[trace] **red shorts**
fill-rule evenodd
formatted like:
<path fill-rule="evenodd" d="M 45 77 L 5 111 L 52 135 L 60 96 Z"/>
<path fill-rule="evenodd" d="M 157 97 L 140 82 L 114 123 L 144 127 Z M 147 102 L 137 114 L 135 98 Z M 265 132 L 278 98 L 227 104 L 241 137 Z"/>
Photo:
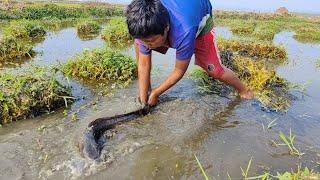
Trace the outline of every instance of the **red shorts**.
<path fill-rule="evenodd" d="M 196 40 L 195 49 L 194 55 L 195 53 L 195 64 L 201 67 L 212 77 L 217 78 L 221 77 L 224 72 L 223 66 L 222 66 L 217 45 L 215 41 L 215 31 L 213 28 L 211 31 L 200 37 L 199 36 Z M 168 48 L 164 47 L 159 47 L 161 48 L 153 49 L 153 50 L 161 53 L 164 54 L 167 52 Z M 137 40 L 135 40 L 135 46 L 140 45 L 140 42 Z"/>
<path fill-rule="evenodd" d="M 213 28 L 211 31 L 204 35 L 196 39 L 195 52 L 195 64 L 201 67 L 212 77 L 217 78 L 221 77 L 224 73 L 224 71 L 223 66 L 222 66 L 220 57 L 216 42 L 215 41 L 215 31 Z"/>

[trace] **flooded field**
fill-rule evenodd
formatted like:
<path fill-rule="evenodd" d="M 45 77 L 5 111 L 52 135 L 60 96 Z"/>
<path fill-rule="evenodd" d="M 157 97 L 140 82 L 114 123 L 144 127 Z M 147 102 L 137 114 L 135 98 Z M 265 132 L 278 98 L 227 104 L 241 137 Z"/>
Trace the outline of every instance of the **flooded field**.
<path fill-rule="evenodd" d="M 128 88 L 117 91 L 113 97 L 99 97 L 90 90 L 79 83 L 74 90 L 86 98 L 72 105 L 67 116 L 61 111 L 30 120 L 25 120 L 7 125 L 0 130 L 1 148 L 1 172 L 1 179 L 32 179 L 36 178 L 45 179 L 70 178 L 93 179 L 109 178 L 116 179 L 180 179 L 200 179 L 201 175 L 194 157 L 195 153 L 210 177 L 221 178 L 227 178 L 227 173 L 233 178 L 241 178 L 240 167 L 245 167 L 252 156 L 253 164 L 250 170 L 250 175 L 255 175 L 267 170 L 273 172 L 295 169 L 300 165 L 318 169 L 320 159 L 319 154 L 320 142 L 318 136 L 320 114 L 317 111 L 320 105 L 319 86 L 319 78 L 320 72 L 315 65 L 316 61 L 320 56 L 320 45 L 300 43 L 293 39 L 293 33 L 283 32 L 276 35 L 274 42 L 285 46 L 289 56 L 289 63 L 278 68 L 278 73 L 291 82 L 301 84 L 310 82 L 303 93 L 292 91 L 297 97 L 287 113 L 268 112 L 262 111 L 254 101 L 243 101 L 234 97 L 226 98 L 215 95 L 205 95 L 199 94 L 193 81 L 186 77 L 175 87 L 164 96 L 162 101 L 154 112 L 145 117 L 126 124 L 121 125 L 110 131 L 108 141 L 103 150 L 103 161 L 98 163 L 83 159 L 80 155 L 75 142 L 90 121 L 99 117 L 110 116 L 127 112 L 137 107 L 135 99 L 137 92 L 135 83 Z M 35 50 L 40 53 L 31 60 L 15 68 L 2 68 L 7 71 L 26 67 L 30 62 L 44 66 L 62 62 L 86 48 L 98 47 L 103 44 L 99 37 L 89 41 L 84 41 L 78 38 L 74 28 L 68 28 L 54 33 L 49 33 L 44 41 L 35 46 Z M 155 54 L 153 77 L 153 85 L 161 82 L 170 71 L 174 62 L 171 58 L 174 52 L 170 51 L 166 56 Z M 288 155 L 286 147 L 272 147 L 272 140 L 280 142 L 279 131 L 289 134 L 290 128 L 296 137 L 296 147 L 305 154 L 300 157 Z M 220 36 L 232 34 L 225 28 L 217 28 Z M 78 110 L 77 121 L 72 121 L 71 113 Z M 133 49 L 127 49 L 125 53 L 134 56 Z M 272 128 L 266 129 L 271 120 L 275 122 Z"/>
<path fill-rule="evenodd" d="M 70 78 L 68 81 L 72 87 L 71 91 L 77 100 L 66 110 L 61 109 L 55 112 L 30 119 L 23 120 L 4 125 L 0 129 L 0 179 L 127 179 L 203 179 L 202 175 L 194 155 L 196 155 L 210 179 L 243 179 L 241 168 L 246 169 L 251 158 L 251 165 L 248 171 L 248 177 L 260 175 L 269 172 L 275 176 L 277 172 L 294 171 L 301 167 L 308 167 L 316 172 L 320 172 L 320 140 L 319 136 L 320 120 L 320 68 L 316 66 L 320 58 L 320 44 L 302 43 L 294 39 L 294 32 L 283 31 L 275 35 L 273 42 L 284 47 L 288 55 L 288 62 L 281 65 L 276 65 L 276 71 L 279 76 L 289 81 L 292 85 L 288 92 L 292 97 L 291 105 L 286 112 L 269 110 L 262 107 L 258 100 L 246 101 L 232 95 L 224 97 L 214 94 L 205 94 L 198 91 L 197 84 L 187 75 L 172 89 L 160 98 L 160 102 L 151 113 L 141 118 L 117 126 L 105 133 L 107 140 L 102 150 L 101 160 L 97 161 L 90 160 L 83 157 L 79 151 L 78 142 L 82 137 L 84 131 L 92 120 L 102 117 L 114 116 L 138 109 L 140 105 L 136 102 L 137 92 L 137 82 L 131 83 L 129 87 L 121 89 L 111 89 L 108 96 L 102 96 L 100 92 L 104 87 L 98 88 L 82 81 Z M 67 27 L 54 32 L 48 32 L 43 41 L 36 44 L 33 49 L 37 53 L 34 57 L 17 64 L 13 64 L 1 67 L 0 72 L 14 72 L 29 68 L 33 64 L 43 66 L 57 65 L 66 61 L 87 48 L 94 48 L 103 46 L 104 42 L 100 35 L 90 40 L 81 39 L 77 34 L 76 27 Z M 172 49 L 165 55 L 153 54 L 152 86 L 155 86 L 164 80 L 173 67 L 175 54 Z M 283 142 L 280 137 L 281 131 L 289 138 L 289 131 L 295 136 L 294 145 L 299 155 L 290 155 L 287 146 L 282 146 Z M 234 37 L 228 27 L 216 27 L 218 36 L 228 39 Z M 135 57 L 133 46 L 121 51 L 128 56 Z M 191 65 L 188 72 L 195 66 Z"/>

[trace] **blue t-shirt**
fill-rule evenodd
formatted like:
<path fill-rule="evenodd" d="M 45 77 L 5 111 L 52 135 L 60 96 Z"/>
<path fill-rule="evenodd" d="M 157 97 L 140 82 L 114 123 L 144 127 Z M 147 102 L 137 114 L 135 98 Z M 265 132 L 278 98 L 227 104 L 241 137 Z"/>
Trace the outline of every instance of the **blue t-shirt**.
<path fill-rule="evenodd" d="M 206 20 L 212 15 L 212 8 L 211 4 L 209 0 L 160 0 L 169 13 L 170 19 L 169 42 L 171 48 L 176 49 L 176 59 L 183 60 L 190 60 L 194 52 L 195 46 L 195 40 L 199 34 L 201 30 L 205 24 Z M 142 42 L 140 45 L 140 52 L 144 54 L 151 54 L 151 49 L 147 48 Z"/>

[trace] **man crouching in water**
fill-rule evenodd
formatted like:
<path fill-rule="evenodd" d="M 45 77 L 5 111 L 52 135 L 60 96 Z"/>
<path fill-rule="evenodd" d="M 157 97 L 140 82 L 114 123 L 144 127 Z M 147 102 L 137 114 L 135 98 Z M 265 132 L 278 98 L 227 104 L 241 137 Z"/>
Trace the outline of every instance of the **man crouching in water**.
<path fill-rule="evenodd" d="M 139 93 L 141 102 L 152 106 L 156 104 L 159 96 L 169 89 L 174 85 L 182 78 L 186 71 L 190 62 L 192 55 L 195 54 L 195 64 L 201 67 L 206 71 L 208 75 L 225 83 L 235 88 L 243 99 L 253 99 L 253 94 L 240 80 L 233 71 L 222 65 L 215 40 L 215 32 L 213 27 L 212 6 L 209 0 L 190 0 L 186 1 L 180 0 L 133 0 L 126 10 L 126 15 L 129 32 L 135 39 L 136 55 L 138 62 Z M 148 92 L 150 85 L 151 57 L 152 50 L 165 54 L 169 48 L 176 49 L 176 56 L 175 67 L 173 71 L 161 85 L 153 89 L 149 95 Z"/>

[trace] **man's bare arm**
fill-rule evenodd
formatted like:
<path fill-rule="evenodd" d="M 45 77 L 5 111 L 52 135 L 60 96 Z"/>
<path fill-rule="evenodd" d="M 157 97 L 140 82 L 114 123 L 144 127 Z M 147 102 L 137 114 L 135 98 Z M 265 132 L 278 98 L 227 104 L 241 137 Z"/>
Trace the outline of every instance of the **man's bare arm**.
<path fill-rule="evenodd" d="M 139 54 L 138 69 L 138 73 L 139 91 L 140 100 L 143 104 L 147 104 L 148 100 L 148 92 L 150 85 L 150 80 L 151 62 L 151 53 L 150 55 L 146 55 L 140 52 Z"/>

